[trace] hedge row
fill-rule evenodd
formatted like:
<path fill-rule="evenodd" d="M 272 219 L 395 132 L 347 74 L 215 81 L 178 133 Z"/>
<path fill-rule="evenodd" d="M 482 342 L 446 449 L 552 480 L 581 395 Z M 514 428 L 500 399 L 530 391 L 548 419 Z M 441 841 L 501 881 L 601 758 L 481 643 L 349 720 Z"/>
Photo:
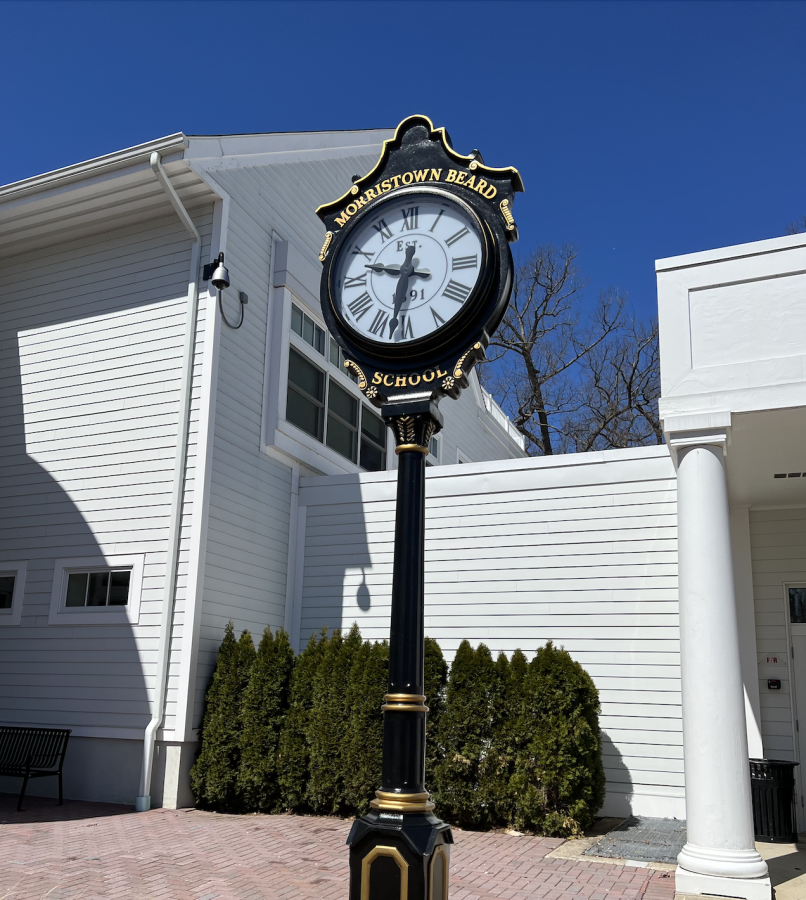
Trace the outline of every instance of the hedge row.
<path fill-rule="evenodd" d="M 190 777 L 198 805 L 230 813 L 251 811 L 359 815 L 367 811 L 381 778 L 382 704 L 387 682 L 388 644 L 363 641 L 355 624 L 345 636 L 339 630 L 312 636 L 305 650 L 295 659 L 286 632 L 266 630 L 256 652 L 248 631 L 236 639 L 231 622 L 227 627 L 208 695 L 200 735 L 200 752 Z M 514 827 L 520 830 L 560 836 L 578 834 L 590 825 L 604 798 L 598 694 L 590 677 L 564 650 L 547 643 L 530 663 L 519 649 L 509 659 L 502 652 L 495 661 L 484 643 L 475 649 L 463 640 L 449 672 L 437 642 L 426 638 L 425 690 L 429 707 L 426 780 L 441 818 L 466 828 Z"/>

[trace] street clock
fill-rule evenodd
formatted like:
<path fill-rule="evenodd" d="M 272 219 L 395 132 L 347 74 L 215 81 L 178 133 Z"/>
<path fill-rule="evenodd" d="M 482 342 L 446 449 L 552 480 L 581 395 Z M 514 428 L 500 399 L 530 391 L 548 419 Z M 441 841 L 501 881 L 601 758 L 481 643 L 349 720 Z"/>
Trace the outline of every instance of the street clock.
<path fill-rule="evenodd" d="M 375 405 L 394 434 L 398 459 L 395 538 L 391 596 L 388 691 L 384 699 L 382 783 L 368 813 L 354 822 L 350 832 L 350 900 L 447 900 L 452 833 L 449 825 L 437 818 L 425 782 L 426 697 L 424 693 L 424 604 L 425 462 L 431 436 L 441 428 L 440 398 L 460 396 L 472 367 L 480 360 L 505 313 L 512 288 L 513 264 L 509 244 L 518 238 L 512 211 L 514 193 L 524 190 L 516 169 L 487 167 L 477 150 L 466 157 L 454 151 L 444 129 L 435 129 L 428 117 L 413 116 L 400 123 L 393 138 L 385 142 L 377 165 L 339 199 L 316 210 L 327 230 L 322 251 L 321 307 L 329 330 L 345 353 L 345 365 L 357 377 L 359 390 Z"/>
<path fill-rule="evenodd" d="M 487 167 L 477 151 L 465 156 L 454 151 L 444 129 L 436 129 L 426 116 L 413 116 L 400 123 L 393 138 L 385 142 L 376 168 L 357 180 L 345 196 L 316 210 L 328 230 L 322 252 L 321 308 L 329 329 L 346 354 L 347 366 L 358 376 L 360 388 L 376 406 L 406 396 L 438 400 L 444 395 L 456 397 L 467 384 L 467 373 L 481 358 L 506 309 L 512 287 L 513 265 L 509 244 L 518 238 L 512 211 L 514 193 L 524 188 L 516 169 Z"/>

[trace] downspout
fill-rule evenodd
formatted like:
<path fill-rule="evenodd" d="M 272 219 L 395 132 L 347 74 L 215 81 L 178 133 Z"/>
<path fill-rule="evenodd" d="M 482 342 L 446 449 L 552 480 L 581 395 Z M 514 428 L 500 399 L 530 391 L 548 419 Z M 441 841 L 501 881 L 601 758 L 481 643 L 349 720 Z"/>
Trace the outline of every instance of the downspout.
<path fill-rule="evenodd" d="M 180 539 L 182 506 L 186 469 L 186 456 L 189 425 L 198 300 L 197 280 L 201 249 L 201 236 L 161 166 L 159 152 L 152 152 L 150 159 L 150 165 L 159 183 L 183 225 L 193 239 L 189 272 L 178 417 L 179 424 L 175 454 L 164 589 L 161 614 L 155 689 L 151 720 L 145 729 L 142 768 L 139 793 L 136 799 L 136 811 L 147 811 L 151 805 L 150 795 L 154 752 L 157 732 L 164 719 Z"/>

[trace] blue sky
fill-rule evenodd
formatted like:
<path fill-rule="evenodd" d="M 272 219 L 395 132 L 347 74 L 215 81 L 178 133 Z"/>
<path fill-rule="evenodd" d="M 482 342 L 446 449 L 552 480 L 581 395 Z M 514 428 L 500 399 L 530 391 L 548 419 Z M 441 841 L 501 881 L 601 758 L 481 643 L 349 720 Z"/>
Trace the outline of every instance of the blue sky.
<path fill-rule="evenodd" d="M 782 235 L 787 223 L 806 214 L 806 4 L 770 2 L 400 2 L 151 2 L 0 2 L 4 44 L 0 62 L 4 126 L 0 131 L 0 184 L 9 182 L 177 131 L 199 134 L 395 126 L 406 115 L 423 112 L 448 129 L 459 151 L 479 148 L 490 165 L 517 165 L 527 187 L 515 206 L 522 252 L 541 242 L 577 243 L 591 293 L 612 285 L 627 291 L 638 313 L 649 314 L 656 308 L 653 266 L 655 258 Z"/>

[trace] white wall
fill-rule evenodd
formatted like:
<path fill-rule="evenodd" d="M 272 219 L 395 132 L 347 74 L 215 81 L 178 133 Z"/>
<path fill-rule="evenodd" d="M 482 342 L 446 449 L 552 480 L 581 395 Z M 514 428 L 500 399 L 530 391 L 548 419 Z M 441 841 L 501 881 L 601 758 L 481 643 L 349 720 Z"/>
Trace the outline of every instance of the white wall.
<path fill-rule="evenodd" d="M 140 740 L 150 716 L 164 577 L 191 241 L 174 214 L 3 261 L 4 289 L 0 302 L 2 328 L 0 370 L 1 431 L 0 492 L 4 514 L 0 536 L 0 560 L 29 559 L 21 625 L 0 628 L 0 722 L 68 726 L 76 736 Z M 141 611 L 138 624 L 68 626 L 47 624 L 56 558 L 109 556 L 116 554 L 145 555 Z M 185 529 L 181 552 L 166 732 L 173 726 L 189 542 Z M 192 514 L 195 446 L 199 375 L 196 371 L 185 501 L 186 523 Z M 204 240 L 203 257 L 208 255 L 212 210 L 208 205 L 193 214 Z M 197 359 L 203 349 L 205 318 L 201 313 L 197 335 Z"/>
<path fill-rule="evenodd" d="M 607 812 L 684 817 L 677 588 L 676 500 L 675 474 L 666 447 L 432 468 L 427 471 L 426 592 L 426 634 L 437 639 L 450 660 L 462 639 L 486 643 L 494 654 L 519 647 L 530 657 L 548 639 L 564 646 L 592 675 L 600 692 L 608 789 Z M 300 643 L 324 625 L 348 627 L 357 620 L 365 637 L 378 640 L 388 636 L 394 517 L 395 474 L 301 478 L 299 503 L 305 510 L 306 531 Z"/>
<path fill-rule="evenodd" d="M 660 260 L 656 262 L 660 334 L 662 395 L 660 406 L 662 418 L 704 411 L 728 410 L 734 413 L 806 405 L 806 351 L 804 298 L 806 284 L 806 236 L 801 234 Z"/>

